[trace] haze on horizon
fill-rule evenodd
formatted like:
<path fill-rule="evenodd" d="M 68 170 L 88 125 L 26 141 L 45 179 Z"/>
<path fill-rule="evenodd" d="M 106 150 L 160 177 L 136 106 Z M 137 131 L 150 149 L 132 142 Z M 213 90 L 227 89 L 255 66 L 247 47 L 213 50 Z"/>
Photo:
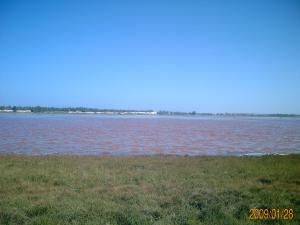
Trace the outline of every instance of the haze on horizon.
<path fill-rule="evenodd" d="M 182 111 L 214 112 L 277 113 L 300 114 L 300 2 L 296 0 L 234 1 L 96 1 L 5 1 L 0 1 L 0 105 L 36 105 L 61 107 L 70 106 L 123 109 L 144 109 Z"/>

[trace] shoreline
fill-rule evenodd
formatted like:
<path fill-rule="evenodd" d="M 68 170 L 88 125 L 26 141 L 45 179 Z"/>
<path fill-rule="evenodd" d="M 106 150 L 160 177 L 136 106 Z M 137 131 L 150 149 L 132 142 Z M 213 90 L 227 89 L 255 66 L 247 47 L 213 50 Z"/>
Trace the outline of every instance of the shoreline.
<path fill-rule="evenodd" d="M 51 154 L 33 154 L 27 153 L 29 154 L 21 153 L 16 153 L 0 152 L 0 157 L 12 156 L 29 157 L 81 157 L 85 157 L 90 158 L 88 157 L 97 158 L 107 157 L 118 158 L 139 158 L 139 157 L 143 158 L 150 157 L 154 158 L 163 157 L 194 158 L 203 158 L 207 157 L 216 158 L 238 158 L 249 157 L 247 158 L 256 157 L 270 157 L 291 156 L 300 156 L 300 152 L 284 153 L 261 153 L 257 152 L 241 154 L 186 154 L 112 154 L 108 153 L 98 154 L 78 154 L 74 153 L 68 154 L 69 153 L 63 154 L 59 154 L 55 153 Z"/>
<path fill-rule="evenodd" d="M 3 114 L 52 114 L 75 115 L 121 115 L 130 116 L 134 115 L 149 116 L 168 116 L 172 117 L 176 116 L 193 117 L 225 117 L 223 118 L 230 117 L 245 117 L 252 118 L 250 117 L 257 118 L 300 118 L 299 114 L 272 113 L 215 113 L 206 113 L 186 112 L 182 112 L 160 111 L 155 111 L 151 110 L 147 111 L 129 110 L 130 111 L 122 110 L 115 110 L 109 111 L 111 110 L 95 111 L 82 111 L 78 110 L 64 111 L 35 111 L 24 109 L 26 110 L 16 110 L 16 111 L 9 109 L 0 109 L 0 115 Z"/>
<path fill-rule="evenodd" d="M 185 114 L 151 114 L 119 113 L 83 113 L 85 112 L 79 113 L 57 112 L 0 112 L 0 117 L 1 115 L 16 116 L 59 116 L 74 117 L 78 116 L 83 117 L 90 117 L 113 118 L 138 118 L 161 119 L 191 119 L 198 120 L 196 119 L 207 120 L 235 120 L 233 119 L 242 120 L 287 120 L 296 121 L 300 120 L 300 115 L 285 116 L 271 115 L 229 115 L 221 114 L 203 115 L 199 114 L 195 115 Z"/>

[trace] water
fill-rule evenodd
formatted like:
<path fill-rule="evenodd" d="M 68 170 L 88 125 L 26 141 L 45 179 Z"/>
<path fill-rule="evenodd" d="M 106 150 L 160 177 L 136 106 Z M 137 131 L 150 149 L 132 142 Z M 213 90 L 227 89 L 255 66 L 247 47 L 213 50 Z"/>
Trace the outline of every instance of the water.
<path fill-rule="evenodd" d="M 28 154 L 33 155 L 64 154 L 89 155 L 138 155 L 161 154 L 192 155 L 213 155 L 278 154 L 300 153 L 300 119 L 260 118 L 248 117 L 182 117 L 150 116 L 121 116 L 45 114 L 4 114 L 0 115 L 0 153 Z"/>

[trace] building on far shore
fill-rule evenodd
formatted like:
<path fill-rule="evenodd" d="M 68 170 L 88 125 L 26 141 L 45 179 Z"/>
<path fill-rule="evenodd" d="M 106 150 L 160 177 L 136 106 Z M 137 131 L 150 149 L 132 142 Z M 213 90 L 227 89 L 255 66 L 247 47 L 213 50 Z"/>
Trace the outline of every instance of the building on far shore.
<path fill-rule="evenodd" d="M 2 109 L 1 111 L 0 109 L 0 114 L 1 112 L 4 113 L 10 113 L 14 112 L 19 113 L 31 113 L 31 110 L 18 110 L 6 109 Z"/>
<path fill-rule="evenodd" d="M 16 110 L 17 113 L 31 113 L 31 110 Z"/>
<path fill-rule="evenodd" d="M 73 114 L 97 114 L 118 115 L 157 115 L 157 112 L 151 111 L 121 111 L 123 112 L 115 111 L 98 111 L 94 112 L 88 111 L 68 111 L 68 113 Z"/>
<path fill-rule="evenodd" d="M 128 114 L 133 115 L 157 115 L 157 112 L 151 111 L 150 112 L 146 111 L 147 112 L 140 111 L 136 112 L 135 111 L 131 112 L 121 112 L 118 114 L 124 115 Z"/>
<path fill-rule="evenodd" d="M 1 110 L 0 111 L 1 112 L 9 113 L 14 111 L 12 110 L 6 109 L 3 109 Z"/>

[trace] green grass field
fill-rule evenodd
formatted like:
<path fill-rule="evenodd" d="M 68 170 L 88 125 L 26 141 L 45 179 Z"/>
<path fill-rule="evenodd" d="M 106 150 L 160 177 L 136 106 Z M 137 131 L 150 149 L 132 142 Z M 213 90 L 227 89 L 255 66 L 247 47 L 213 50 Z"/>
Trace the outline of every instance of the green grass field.
<path fill-rule="evenodd" d="M 179 224 L 186 225 L 191 224 L 220 225 L 253 224 L 261 225 L 270 224 L 300 224 L 300 154 L 289 156 L 239 157 L 185 157 L 163 156 L 127 157 L 86 157 L 64 156 L 39 157 L 29 156 L 0 156 L 0 224 L 34 224 L 39 225 L 74 224 L 118 224 L 122 225 L 145 224 L 156 224 L 167 225 Z M 293 220 L 249 220 L 249 208 L 261 208 L 275 209 L 293 208 Z"/>

